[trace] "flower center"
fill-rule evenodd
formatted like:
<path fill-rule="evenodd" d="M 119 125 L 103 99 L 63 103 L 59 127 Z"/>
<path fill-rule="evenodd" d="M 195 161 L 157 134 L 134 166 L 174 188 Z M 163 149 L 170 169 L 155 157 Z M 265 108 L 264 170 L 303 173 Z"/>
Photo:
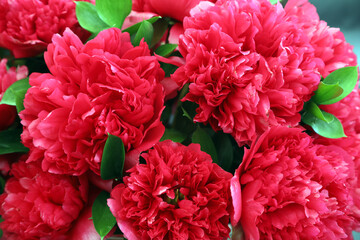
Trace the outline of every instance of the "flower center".
<path fill-rule="evenodd" d="M 180 191 L 180 189 L 176 189 L 175 192 L 175 198 L 173 199 L 169 197 L 166 194 L 163 198 L 164 201 L 175 206 L 178 206 L 178 201 L 181 200 L 185 199 L 185 197 Z"/>

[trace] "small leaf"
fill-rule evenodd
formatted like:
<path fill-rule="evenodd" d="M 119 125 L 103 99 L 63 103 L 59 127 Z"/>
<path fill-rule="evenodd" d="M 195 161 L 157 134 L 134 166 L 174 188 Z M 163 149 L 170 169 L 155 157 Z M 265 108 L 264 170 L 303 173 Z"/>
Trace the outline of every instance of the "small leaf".
<path fill-rule="evenodd" d="M 103 30 L 109 28 L 109 27 L 106 23 L 102 21 L 97 12 L 95 5 L 92 4 L 88 2 L 80 1 L 76 1 L 76 15 L 79 23 L 81 27 L 91 32 L 92 33 L 98 33 Z"/>
<path fill-rule="evenodd" d="M 116 224 L 116 220 L 114 216 L 112 214 L 107 204 L 107 199 L 110 198 L 110 194 L 106 191 L 102 191 L 97 197 L 94 202 L 92 208 L 92 217 L 94 226 L 96 230 L 99 234 L 102 240 L 109 232 L 110 232 L 115 225 Z"/>
<path fill-rule="evenodd" d="M 333 138 L 333 139 L 337 138 L 346 137 L 341 123 L 335 116 L 331 114 L 321 110 L 323 115 L 326 119 L 331 120 L 328 122 L 324 121 L 318 118 L 311 113 L 309 112 L 305 112 L 302 116 L 302 121 L 306 124 L 312 127 L 315 132 L 320 135 L 327 138 Z"/>
<path fill-rule="evenodd" d="M 270 0 L 270 3 L 274 5 L 275 4 L 279 2 L 281 2 L 281 0 Z"/>
<path fill-rule="evenodd" d="M 25 79 L 22 79 L 13 83 L 10 87 L 8 87 L 4 94 L 0 103 L 1 104 L 5 104 L 9 105 L 16 106 L 16 105 L 17 98 L 23 99 L 29 87 L 30 88 L 31 87 L 29 83 L 29 79 L 27 78 L 23 78 Z"/>
<path fill-rule="evenodd" d="M 133 40 L 132 39 L 132 43 L 134 46 L 138 46 L 140 43 L 142 39 L 150 46 L 154 31 L 153 27 L 151 23 L 145 20 L 140 24 L 140 26 Z"/>
<path fill-rule="evenodd" d="M 195 131 L 192 136 L 192 142 L 195 143 L 199 143 L 201 147 L 201 150 L 207 153 L 211 156 L 214 163 L 218 163 L 218 159 L 215 145 L 213 141 L 209 135 L 206 131 L 199 127 L 195 130 Z"/>
<path fill-rule="evenodd" d="M 161 141 L 163 141 L 169 139 L 173 141 L 174 142 L 179 142 L 179 143 L 183 142 L 186 138 L 187 137 L 186 134 L 175 129 L 172 129 L 166 128 L 164 134 L 160 140 Z"/>
<path fill-rule="evenodd" d="M 96 0 L 96 9 L 98 14 L 101 19 L 111 27 L 114 27 L 121 28 L 126 17 L 130 14 L 132 7 L 132 0 Z"/>
<path fill-rule="evenodd" d="M 138 30 L 140 26 L 142 23 L 143 22 L 138 22 L 140 23 L 137 23 L 121 31 L 123 32 L 127 32 L 131 35 L 135 34 Z M 158 16 L 145 20 L 151 23 L 152 24 L 156 22 L 157 20 L 161 18 L 161 17 Z"/>
<path fill-rule="evenodd" d="M 307 103 L 306 104 L 304 108 L 307 111 L 311 113 L 316 117 L 322 120 L 327 122 L 328 123 L 333 119 L 332 117 L 329 119 L 327 119 L 324 115 L 322 111 L 318 106 L 318 105 L 311 101 Z"/>
<path fill-rule="evenodd" d="M 332 104 L 337 102 L 341 100 L 351 93 L 354 88 L 355 88 L 358 78 L 358 68 L 357 66 L 355 67 L 346 67 L 336 70 L 328 75 L 323 81 L 324 84 L 331 85 L 338 85 L 342 88 L 343 92 L 338 96 L 327 101 L 322 102 L 321 104 L 324 105 Z"/>
<path fill-rule="evenodd" d="M 176 44 L 166 44 L 159 46 L 155 51 L 155 53 L 161 56 L 167 57 L 176 49 L 178 45 Z"/>
<path fill-rule="evenodd" d="M 183 112 L 183 116 L 187 118 L 192 121 L 193 121 L 193 120 L 187 111 L 182 107 L 181 108 Z"/>
<path fill-rule="evenodd" d="M 152 48 L 161 41 L 169 29 L 169 22 L 168 18 L 162 18 L 160 19 L 154 23 L 153 24 L 154 31 L 153 36 L 151 41 L 151 45 L 148 47 Z"/>
<path fill-rule="evenodd" d="M 327 84 L 323 82 L 320 82 L 320 83 L 317 90 L 316 90 L 315 94 L 312 99 L 315 102 L 319 105 L 330 104 L 331 104 L 333 99 L 335 99 L 343 93 L 344 91 L 338 83 L 336 84 Z"/>
<path fill-rule="evenodd" d="M 29 151 L 29 149 L 24 146 L 21 142 L 20 136 L 22 132 L 22 129 L 16 128 L 12 129 L 8 129 L 0 132 L 0 155 L 4 154 L 15 153 L 25 153 Z"/>
<path fill-rule="evenodd" d="M 105 180 L 108 180 L 116 178 L 122 178 L 123 169 L 124 165 L 125 157 L 125 150 L 124 145 L 122 141 L 119 137 L 109 134 L 108 133 L 108 138 L 105 144 L 102 157 L 100 170 L 101 178 Z"/>

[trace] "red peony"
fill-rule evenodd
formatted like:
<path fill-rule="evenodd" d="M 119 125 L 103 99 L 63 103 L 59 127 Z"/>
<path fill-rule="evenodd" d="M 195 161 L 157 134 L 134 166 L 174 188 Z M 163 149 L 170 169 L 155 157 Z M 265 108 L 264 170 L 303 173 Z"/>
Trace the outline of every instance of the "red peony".
<path fill-rule="evenodd" d="M 325 21 L 320 21 L 320 20 L 315 7 L 306 0 L 289 0 L 285 7 L 286 14 L 294 21 L 298 23 L 299 28 L 303 29 L 310 39 L 311 44 L 315 50 L 315 56 L 320 58 L 324 61 L 324 65 L 318 69 L 323 77 L 326 77 L 328 74 L 337 69 L 348 66 L 357 66 L 357 58 L 353 51 L 353 47 L 345 41 L 345 38 L 342 32 L 337 28 L 330 28 Z"/>
<path fill-rule="evenodd" d="M 128 33 L 121 33 L 120 29 L 113 28 L 100 32 L 96 38 L 83 45 L 79 38 L 69 30 L 65 31 L 64 36 L 55 35 L 45 54 L 45 61 L 52 74 L 43 74 L 35 73 L 30 76 L 30 88 L 27 93 L 24 102 L 25 109 L 20 114 L 24 128 L 22 138 L 26 146 L 35 146 L 36 150 L 31 155 L 28 161 L 33 161 L 43 154 L 42 169 L 51 173 L 80 175 L 90 169 L 99 174 L 103 149 L 108 133 L 120 137 L 124 144 L 126 152 L 126 168 L 131 167 L 137 163 L 140 152 L 149 149 L 160 139 L 164 132 L 164 127 L 160 121 L 164 100 L 163 88 L 159 82 L 164 78 L 164 73 L 155 57 L 151 56 L 146 42 L 141 42 L 139 46 L 133 47 Z"/>
<path fill-rule="evenodd" d="M 310 99 L 320 80 L 320 75 L 316 69 L 324 63 L 317 58 L 306 34 L 295 22 L 285 16 L 285 12 L 280 4 L 273 5 L 267 0 L 226 0 L 220 1 L 206 9 L 200 8 L 193 12 L 192 16 L 184 20 L 185 33 L 180 38 L 179 50 L 186 60 L 186 64 L 178 69 L 172 77 L 181 85 L 190 83 L 189 92 L 183 100 L 188 100 L 199 104 L 195 118 L 195 122 L 209 123 L 214 130 L 221 130 L 232 135 L 239 145 L 248 144 L 271 126 L 284 125 L 296 126 L 300 120 L 300 116 L 298 112 L 302 110 L 304 102 Z"/>
<path fill-rule="evenodd" d="M 148 153 L 142 154 L 147 164 L 138 164 L 129 170 L 130 177 L 124 177 L 124 184 L 117 185 L 112 191 L 108 204 L 126 238 L 130 240 L 151 239 L 157 240 L 164 239 L 226 239 L 230 231 L 228 226 L 229 220 L 230 196 L 229 181 L 232 175 L 213 163 L 209 155 L 201 151 L 199 144 L 193 144 L 186 146 L 167 140 L 156 145 Z"/>
<path fill-rule="evenodd" d="M 359 191 L 359 185 L 356 180 L 354 163 L 348 153 L 338 146 L 331 145 L 327 146 L 313 143 L 313 139 L 300 129 L 283 127 L 274 127 L 263 134 L 250 148 L 245 150 L 244 158 L 232 181 L 232 193 L 234 201 L 234 224 L 239 220 L 247 239 L 350 239 L 352 235 L 352 230 L 360 228 L 360 209 L 355 204 L 356 197 L 353 191 Z"/>
<path fill-rule="evenodd" d="M 179 21 L 183 21 L 184 17 L 189 15 L 191 9 L 202 1 L 200 0 L 180 0 L 176 1 L 170 0 L 133 0 L 133 10 L 143 12 L 153 12 L 158 14 L 162 16 L 169 17 L 173 18 Z M 217 0 L 210 0 L 211 2 L 215 2 Z"/>
<path fill-rule="evenodd" d="M 37 163 L 26 163 L 21 161 L 12 165 L 11 174 L 14 176 L 6 182 L 5 191 L 0 197 L 1 206 L 0 213 L 4 220 L 0 225 L 4 233 L 3 239 L 14 240 L 57 239 L 55 240 L 68 239 L 66 234 L 72 226 L 72 224 L 78 217 L 87 200 L 87 194 L 88 188 L 86 178 L 52 174 L 43 172 Z"/>
<path fill-rule="evenodd" d="M 21 58 L 34 56 L 41 53 L 46 50 L 47 45 L 51 42 L 52 36 L 57 33 L 63 33 L 67 26 L 71 29 L 82 38 L 88 37 L 88 33 L 80 27 L 76 18 L 75 9 L 75 2 L 72 0 L 49 0 L 45 1 L 35 0 L 0 0 L 0 46 L 11 50 L 13 54 L 16 58 Z"/>
<path fill-rule="evenodd" d="M 17 68 L 13 67 L 7 69 L 7 60 L 3 58 L 0 62 L 0 102 L 1 100 L 3 95 L 7 89 L 11 85 L 18 80 L 25 78 L 28 74 L 28 71 L 26 66 L 22 66 Z M 4 104 L 0 104 L 0 131 L 1 131 L 9 127 L 14 121 L 17 115 L 17 112 L 15 107 Z"/>

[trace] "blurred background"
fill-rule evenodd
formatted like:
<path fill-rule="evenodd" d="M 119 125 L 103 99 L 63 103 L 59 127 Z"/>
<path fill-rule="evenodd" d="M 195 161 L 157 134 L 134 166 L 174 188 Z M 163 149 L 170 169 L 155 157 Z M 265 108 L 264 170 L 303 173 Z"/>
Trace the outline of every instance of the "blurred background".
<path fill-rule="evenodd" d="M 321 19 L 327 22 L 329 26 L 333 27 L 340 28 L 344 34 L 347 41 L 354 46 L 354 51 L 358 57 L 358 63 L 360 63 L 360 0 L 308 0 L 317 7 L 318 12 Z"/>

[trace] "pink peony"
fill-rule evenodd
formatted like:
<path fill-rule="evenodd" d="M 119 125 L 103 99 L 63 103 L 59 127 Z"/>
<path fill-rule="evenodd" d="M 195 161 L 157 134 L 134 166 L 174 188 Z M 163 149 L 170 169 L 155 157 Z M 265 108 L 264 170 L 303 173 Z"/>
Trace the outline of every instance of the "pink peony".
<path fill-rule="evenodd" d="M 176 1 L 170 0 L 133 0 L 133 10 L 143 12 L 153 12 L 158 14 L 161 16 L 170 17 L 175 19 L 179 21 L 183 21 L 184 17 L 189 15 L 191 9 L 202 1 L 200 0 L 180 0 Z M 211 2 L 215 2 L 217 0 L 210 0 Z"/>
<path fill-rule="evenodd" d="M 320 20 L 315 7 L 306 0 L 289 0 L 285 7 L 286 14 L 294 21 L 298 23 L 299 28 L 303 29 L 310 39 L 311 44 L 315 50 L 315 56 L 320 58 L 324 61 L 324 65 L 318 69 L 323 77 L 326 77 L 328 74 L 337 69 L 348 66 L 357 66 L 357 58 L 353 51 L 353 47 L 345 41 L 345 38 L 342 32 L 337 28 L 330 28 L 325 21 L 320 21 Z"/>
<path fill-rule="evenodd" d="M 339 102 L 334 104 L 321 106 L 322 109 L 336 116 L 341 122 L 344 128 L 344 131 L 347 137 L 346 138 L 334 139 L 324 138 L 319 136 L 318 135 L 314 142 L 328 145 L 334 145 L 342 147 L 344 149 L 351 155 L 355 165 L 356 173 L 359 187 L 360 185 L 360 124 L 360 92 L 358 88 L 356 88 L 345 98 Z M 356 193 L 359 197 L 355 200 L 357 200 L 357 205 L 360 206 L 360 190 Z"/>
<path fill-rule="evenodd" d="M 244 158 L 232 181 L 232 195 L 234 199 L 234 223 L 240 221 L 247 239 L 351 239 L 352 230 L 360 228 L 360 209 L 355 204 L 354 190 L 360 189 L 355 176 L 355 167 L 350 155 L 340 147 L 332 145 L 327 146 L 313 143 L 313 139 L 300 129 L 283 127 L 274 127 L 264 133 L 250 148 L 245 150 Z M 241 191 L 241 195 L 236 193 Z"/>
<path fill-rule="evenodd" d="M 51 173 L 80 175 L 90 169 L 99 174 L 103 149 L 108 133 L 120 137 L 124 144 L 126 152 L 126 169 L 137 163 L 140 152 L 149 149 L 160 139 L 164 132 L 164 127 L 160 121 L 164 100 L 163 88 L 159 82 L 163 79 L 164 73 L 155 57 L 151 56 L 146 42 L 141 42 L 139 46 L 133 47 L 128 33 L 121 33 L 120 29 L 112 28 L 101 32 L 96 38 L 83 45 L 78 37 L 69 30 L 65 31 L 64 36 L 55 35 L 45 54 L 45 61 L 52 74 L 43 74 L 35 73 L 30 76 L 30 83 L 33 87 L 28 90 L 24 102 L 25 110 L 20 113 L 24 130 L 22 138 L 26 146 L 35 146 L 36 150 L 30 156 L 28 161 L 32 161 L 43 154 L 42 169 Z"/>
<path fill-rule="evenodd" d="M 13 67 L 7 69 L 7 59 L 2 59 L 0 62 L 0 99 L 1 101 L 3 95 L 7 89 L 11 85 L 18 80 L 25 78 L 28 74 L 28 71 L 26 66 L 22 66 L 17 68 Z M 4 104 L 0 104 L 0 131 L 1 131 L 9 127 L 14 121 L 17 115 L 17 112 L 15 107 Z"/>
<path fill-rule="evenodd" d="M 14 240 L 19 239 L 23 240 L 48 239 L 65 240 L 67 231 L 71 228 L 72 224 L 78 217 L 87 200 L 87 191 L 88 187 L 86 178 L 51 174 L 42 171 L 40 167 L 37 163 L 26 163 L 21 161 L 12 165 L 11 174 L 14 176 L 6 182 L 5 191 L 0 197 L 1 206 L 0 213 L 4 220 L 0 225 L 1 229 L 5 232 L 3 238 L 9 240 Z"/>
<path fill-rule="evenodd" d="M 112 191 L 108 204 L 126 238 L 130 240 L 151 239 L 157 240 L 164 239 L 226 239 L 230 231 L 228 226 L 229 220 L 230 196 L 229 181 L 232 175 L 213 163 L 209 155 L 201 151 L 199 144 L 192 144 L 186 147 L 168 140 L 158 144 L 147 153 L 143 154 L 146 164 L 138 164 L 129 170 L 130 176 L 124 178 L 124 184 L 117 185 Z"/>
<path fill-rule="evenodd" d="M 302 110 L 304 102 L 310 99 L 320 80 L 320 75 L 316 69 L 324 63 L 316 57 L 314 51 L 305 32 L 299 28 L 295 22 L 285 16 L 285 12 L 280 4 L 273 5 L 267 0 L 223 0 L 207 8 L 200 8 L 193 12 L 191 17 L 184 19 L 185 34 L 180 37 L 180 51 L 186 60 L 185 65 L 179 68 L 173 75 L 173 79 L 181 85 L 190 83 L 189 92 L 183 100 L 189 100 L 199 105 L 194 121 L 210 124 L 214 130 L 221 130 L 232 135 L 239 145 L 248 144 L 271 126 L 284 125 L 296 126 L 300 120 L 300 116 L 298 112 Z"/>
<path fill-rule="evenodd" d="M 41 53 L 46 50 L 47 45 L 51 42 L 52 36 L 57 33 L 63 33 L 66 27 L 70 28 L 83 39 L 88 38 L 88 33 L 80 27 L 76 18 L 75 9 L 75 4 L 73 0 L 49 0 L 45 1 L 35 0 L 0 0 L 0 46 L 11 50 L 13 54 L 16 58 L 30 57 Z"/>

